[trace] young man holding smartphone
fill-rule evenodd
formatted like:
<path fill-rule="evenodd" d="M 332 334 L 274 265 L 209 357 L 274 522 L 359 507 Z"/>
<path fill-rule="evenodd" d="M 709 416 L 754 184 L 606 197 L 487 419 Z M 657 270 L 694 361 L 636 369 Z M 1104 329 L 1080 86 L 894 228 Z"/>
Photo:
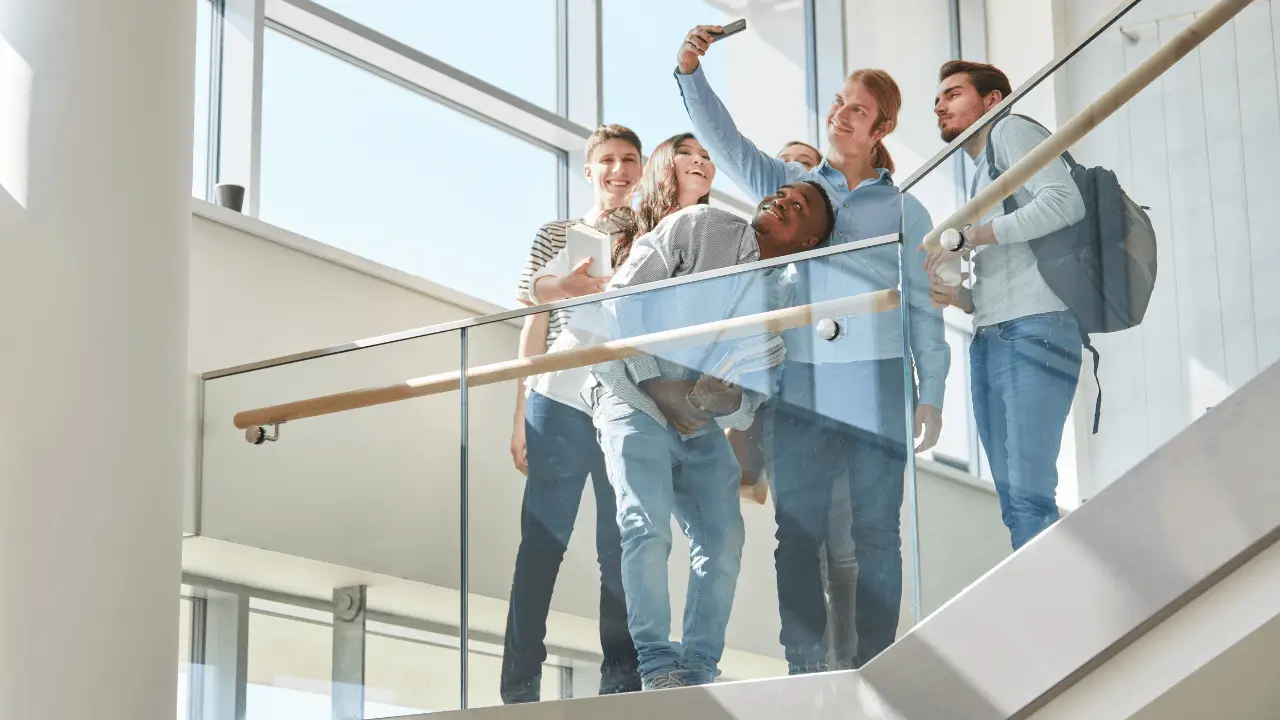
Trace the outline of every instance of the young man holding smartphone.
<path fill-rule="evenodd" d="M 912 447 L 910 423 L 919 441 L 914 450 L 919 453 L 935 445 L 942 427 L 942 405 L 950 359 L 941 312 L 931 306 L 923 252 L 915 250 L 933 224 L 921 202 L 893 185 L 893 162 L 884 140 L 897 126 L 902 100 L 900 88 L 886 71 L 870 69 L 853 71 L 833 99 L 826 118 L 827 154 L 812 171 L 765 153 L 741 133 L 701 69 L 701 58 L 723 39 L 721 26 L 701 26 L 691 30 L 677 52 L 675 78 L 694 129 L 718 166 L 754 197 L 764 196 L 787 183 L 810 180 L 821 185 L 836 205 L 835 231 L 828 243 L 834 245 L 887 236 L 906 236 L 904 267 L 896 247 L 889 244 L 797 265 L 796 297 L 805 303 L 901 286 L 909 320 L 905 327 L 899 312 L 838 320 L 820 336 L 813 327 L 786 331 L 787 352 L 773 409 L 772 472 L 778 545 L 775 555 L 782 641 L 791 673 L 822 672 L 832 667 L 827 639 L 828 608 L 821 581 L 820 548 L 826 540 L 835 484 L 848 484 L 857 573 L 855 592 L 856 653 L 837 659 L 837 666 L 861 667 L 895 640 L 900 615 L 903 571 L 900 517 L 905 493 L 904 473 Z M 912 385 L 904 364 L 910 360 L 918 384 Z M 910 339 L 910 358 L 904 358 L 905 339 Z"/>
<path fill-rule="evenodd" d="M 640 690 L 636 653 L 627 627 L 626 604 L 621 575 L 621 544 L 614 497 L 591 418 L 586 412 L 540 393 L 529 391 L 522 382 L 518 387 L 511 450 L 515 466 L 527 476 L 522 513 L 522 537 L 516 560 L 505 636 L 500 695 L 507 704 L 539 701 L 542 664 L 546 658 L 546 624 L 555 583 L 572 530 L 586 478 L 590 475 L 596 500 L 596 541 L 601 574 L 600 628 L 603 659 L 600 694 Z M 581 219 L 554 221 L 542 226 L 535 239 L 518 286 L 518 300 L 530 305 L 600 292 L 609 279 L 588 276 L 590 259 L 583 260 L 566 276 L 541 276 L 534 292 L 533 277 L 565 247 L 568 229 L 579 222 L 595 226 L 611 209 L 629 207 L 641 176 L 642 143 L 634 132 L 618 124 L 598 128 L 587 141 L 584 174 L 594 191 L 594 207 Z M 571 310 L 560 309 L 527 317 L 520 338 L 519 358 L 544 354 L 569 322 Z"/>

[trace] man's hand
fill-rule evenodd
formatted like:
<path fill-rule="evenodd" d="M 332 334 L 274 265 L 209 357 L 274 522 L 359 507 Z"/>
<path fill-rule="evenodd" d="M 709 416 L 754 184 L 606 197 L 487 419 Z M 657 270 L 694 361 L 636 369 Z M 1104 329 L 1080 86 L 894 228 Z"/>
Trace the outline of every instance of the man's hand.
<path fill-rule="evenodd" d="M 593 259 L 589 257 L 579 262 L 568 275 L 558 278 L 559 289 L 566 298 L 578 297 L 601 292 L 609 281 L 611 277 L 594 278 L 587 274 Z"/>
<path fill-rule="evenodd" d="M 728 415 L 738 410 L 741 405 L 742 389 L 724 382 L 714 377 L 703 374 L 695 383 L 692 391 L 693 397 L 697 404 L 707 411 L 717 415 Z"/>
<path fill-rule="evenodd" d="M 526 430 L 523 416 L 514 423 L 510 447 L 510 450 L 515 467 L 523 474 L 528 476 L 527 457 Z"/>
<path fill-rule="evenodd" d="M 677 66 L 680 73 L 685 75 L 693 73 L 699 66 L 701 58 L 715 39 L 711 33 L 723 33 L 723 28 L 718 25 L 699 25 L 689 32 L 681 46 L 677 56 Z"/>
<path fill-rule="evenodd" d="M 936 274 L 936 269 L 941 265 L 955 261 L 957 258 L 968 259 L 971 252 L 970 248 L 965 248 L 958 251 L 953 251 L 945 249 L 941 249 L 935 252 L 928 252 L 924 265 L 925 271 L 931 275 Z M 926 248 L 922 245 L 916 249 L 923 251 Z"/>
<path fill-rule="evenodd" d="M 934 272 L 929 271 L 931 304 L 935 307 L 944 308 L 951 305 L 959 308 L 968 314 L 972 314 L 974 310 L 971 290 L 962 284 L 969 278 L 969 273 L 961 273 L 961 285 L 951 286 L 946 283 Z"/>
<path fill-rule="evenodd" d="M 688 394 L 695 384 L 691 381 L 668 380 L 659 378 L 642 382 L 642 388 L 655 402 L 662 413 L 681 434 L 690 435 L 706 425 L 711 420 L 711 415 L 692 406 L 688 400 Z"/>
<path fill-rule="evenodd" d="M 915 449 L 915 453 L 921 453 L 934 447 L 937 443 L 942 427 L 942 413 L 941 409 L 931 405 L 921 404 L 916 407 L 914 422 L 915 426 L 914 437 L 920 441 Z"/>

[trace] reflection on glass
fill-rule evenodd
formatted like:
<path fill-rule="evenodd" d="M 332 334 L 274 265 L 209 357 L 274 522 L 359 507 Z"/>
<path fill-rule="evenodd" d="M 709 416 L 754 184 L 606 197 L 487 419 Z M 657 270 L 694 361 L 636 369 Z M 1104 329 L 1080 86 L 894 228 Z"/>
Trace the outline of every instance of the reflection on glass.
<path fill-rule="evenodd" d="M 332 628 L 323 624 L 252 612 L 249 623 L 248 679 L 246 720 L 278 720 L 283 717 L 292 720 L 329 720 L 331 716 L 332 646 Z"/>
<path fill-rule="evenodd" d="M 262 147 L 261 217 L 265 220 L 399 270 L 418 275 L 499 306 L 512 305 L 510 278 L 517 277 L 538 225 L 559 212 L 556 155 L 269 29 L 265 41 Z"/>
<path fill-rule="evenodd" d="M 602 2 L 604 122 L 623 124 L 635 130 L 649 147 L 668 137 L 692 128 L 673 75 L 676 54 L 687 33 L 698 24 L 724 24 L 745 16 L 749 29 L 714 46 L 701 63 L 713 88 L 723 100 L 744 134 L 769 153 L 779 152 L 788 141 L 808 138 L 808 116 L 805 92 L 805 48 L 802 4 L 769 3 L 728 11 L 706 0 L 653 0 L 646 2 Z M 715 182 L 716 189 L 753 201 L 723 173 Z"/>
<path fill-rule="evenodd" d="M 422 637 L 402 637 L 399 633 L 424 634 L 399 628 L 396 636 L 375 631 L 371 625 L 366 641 L 366 718 L 393 718 L 404 714 L 438 712 L 459 708 L 460 668 L 456 636 Z M 498 705 L 502 703 L 498 692 L 501 661 L 494 653 L 472 650 L 469 655 L 468 706 L 472 708 Z M 563 669 L 547 663 L 542 672 L 542 692 L 545 699 L 559 699 Z"/>
<path fill-rule="evenodd" d="M 211 0 L 196 0 L 195 76 L 192 196 L 207 200 L 208 149 L 210 138 L 209 118 L 211 78 L 211 51 L 213 12 Z"/>
<path fill-rule="evenodd" d="M 866 662 L 911 625 L 912 606 L 901 601 L 913 569 L 903 558 L 901 534 L 908 426 L 901 315 L 897 308 L 899 245 L 892 242 L 839 255 L 655 290 L 577 307 L 550 353 L 561 353 L 610 340 L 625 343 L 665 332 L 663 345 L 643 344 L 643 356 L 596 365 L 584 391 L 598 434 L 565 441 L 564 453 L 587 454 L 599 437 L 618 507 L 628 620 L 645 683 L 656 688 L 853 667 Z M 549 552 L 548 560 L 561 568 L 551 608 L 592 625 L 548 627 L 547 642 L 599 643 L 594 625 L 602 612 L 594 503 L 580 503 L 581 484 L 567 504 L 580 516 L 561 562 Z M 509 386 L 471 387 L 468 399 L 483 417 L 472 419 L 471 454 L 490 469 L 471 475 L 485 498 L 499 497 L 493 488 L 522 481 L 503 453 L 506 436 L 490 430 L 512 403 Z M 507 562 L 515 562 L 516 524 L 533 518 L 513 493 L 484 507 L 483 542 L 507 551 Z M 469 331 L 475 365 L 507 360 L 516 353 L 516 331 L 496 324 Z M 488 554 L 482 568 L 473 563 L 473 590 L 500 599 L 505 590 Z M 716 420 L 675 415 L 678 400 L 697 402 Z M 820 319 L 839 326 L 828 341 L 820 338 L 813 324 Z M 662 398 L 658 379 L 691 392 Z M 761 324 L 764 315 L 785 324 L 780 335 Z M 701 251 L 710 252 L 718 238 L 708 229 Z M 710 380 L 727 381 L 737 389 L 717 389 Z M 624 377 L 651 377 L 648 383 L 625 382 Z"/>
<path fill-rule="evenodd" d="M 554 112 L 556 108 L 556 0 L 475 0 L 466 3 L 414 0 L 320 0 L 320 4 L 411 47 Z"/>

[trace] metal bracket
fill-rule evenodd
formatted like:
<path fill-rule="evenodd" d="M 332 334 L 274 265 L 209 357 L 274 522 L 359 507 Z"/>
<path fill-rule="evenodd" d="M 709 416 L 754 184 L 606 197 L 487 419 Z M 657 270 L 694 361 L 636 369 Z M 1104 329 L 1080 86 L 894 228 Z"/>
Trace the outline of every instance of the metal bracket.
<path fill-rule="evenodd" d="M 280 423 L 276 423 L 269 426 L 272 432 L 269 436 L 266 429 L 262 426 L 252 426 L 246 429 L 245 434 L 246 441 L 253 445 L 261 445 L 267 442 L 278 442 L 280 434 Z"/>
<path fill-rule="evenodd" d="M 366 586 L 350 586 L 333 589 L 332 679 L 331 688 L 331 720 L 362 720 L 364 716 L 365 694 L 366 622 L 367 590 Z"/>
<path fill-rule="evenodd" d="M 365 600 L 365 589 L 361 585 L 334 590 L 334 618 L 343 622 L 354 622 L 364 610 Z"/>

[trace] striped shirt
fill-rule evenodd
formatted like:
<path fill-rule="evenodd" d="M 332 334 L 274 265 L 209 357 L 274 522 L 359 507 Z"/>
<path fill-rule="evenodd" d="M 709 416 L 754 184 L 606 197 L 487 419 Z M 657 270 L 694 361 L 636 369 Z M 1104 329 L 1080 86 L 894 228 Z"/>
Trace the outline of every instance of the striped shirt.
<path fill-rule="evenodd" d="M 754 231 L 749 221 L 735 214 L 705 205 L 695 205 L 668 216 L 649 233 L 636 240 L 628 259 L 616 272 L 609 289 L 618 289 L 724 268 L 761 258 Z M 773 310 L 781 307 L 785 294 L 780 267 L 762 271 L 725 276 L 605 301 L 603 308 L 619 338 L 629 338 Z M 655 402 L 639 387 L 642 382 L 658 378 L 687 381 L 714 370 L 713 364 L 729 350 L 725 342 L 664 350 L 658 355 L 647 355 L 607 362 L 592 368 L 600 388 L 666 427 L 667 420 Z M 772 390 L 772 373 L 765 373 L 753 383 L 746 383 L 739 411 L 716 420 L 721 427 L 745 429 L 752 423 L 754 412 Z M 709 424 L 699 434 L 718 429 L 716 424 Z"/>
<path fill-rule="evenodd" d="M 537 304 L 532 295 L 531 283 L 534 275 L 546 265 L 567 245 L 567 229 L 578 223 L 579 219 L 551 221 L 540 228 L 535 238 L 518 283 L 517 292 L 517 300 L 524 305 L 533 305 Z M 546 344 L 549 348 L 567 325 L 572 312 L 569 308 L 550 311 Z"/>

